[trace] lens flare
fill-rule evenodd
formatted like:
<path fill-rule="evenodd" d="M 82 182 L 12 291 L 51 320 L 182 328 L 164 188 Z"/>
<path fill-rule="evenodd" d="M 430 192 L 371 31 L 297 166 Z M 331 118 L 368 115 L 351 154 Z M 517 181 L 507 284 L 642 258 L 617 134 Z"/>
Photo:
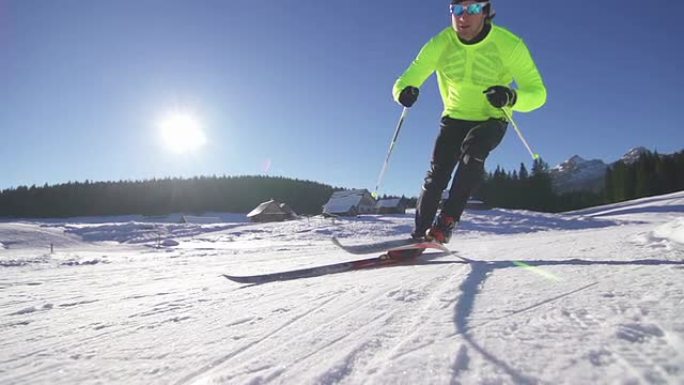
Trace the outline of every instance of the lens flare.
<path fill-rule="evenodd" d="M 528 264 L 521 261 L 512 261 L 515 266 L 523 268 L 533 273 L 541 276 L 547 279 L 558 282 L 562 280 L 561 278 L 547 271 L 537 267 Z"/>
<path fill-rule="evenodd" d="M 267 158 L 263 163 L 263 165 L 262 170 L 264 174 L 269 174 L 270 170 L 271 170 L 272 162 L 270 158 Z"/>

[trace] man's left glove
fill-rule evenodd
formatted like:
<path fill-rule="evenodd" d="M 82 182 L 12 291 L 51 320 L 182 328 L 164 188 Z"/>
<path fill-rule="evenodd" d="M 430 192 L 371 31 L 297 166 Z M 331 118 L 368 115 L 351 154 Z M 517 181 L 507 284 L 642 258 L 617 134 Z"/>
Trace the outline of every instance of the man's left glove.
<path fill-rule="evenodd" d="M 509 107 L 513 106 L 517 100 L 517 94 L 513 89 L 503 86 L 498 85 L 490 87 L 483 92 L 486 96 L 490 104 L 496 108 Z"/>

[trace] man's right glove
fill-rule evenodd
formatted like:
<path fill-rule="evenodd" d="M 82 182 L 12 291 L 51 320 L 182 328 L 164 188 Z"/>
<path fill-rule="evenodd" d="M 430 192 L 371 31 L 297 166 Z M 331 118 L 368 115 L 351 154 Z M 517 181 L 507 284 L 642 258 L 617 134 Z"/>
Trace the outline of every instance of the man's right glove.
<path fill-rule="evenodd" d="M 398 99 L 399 103 L 406 108 L 410 108 L 416 101 L 418 97 L 419 93 L 419 89 L 415 87 L 411 86 L 406 86 L 401 92 Z"/>

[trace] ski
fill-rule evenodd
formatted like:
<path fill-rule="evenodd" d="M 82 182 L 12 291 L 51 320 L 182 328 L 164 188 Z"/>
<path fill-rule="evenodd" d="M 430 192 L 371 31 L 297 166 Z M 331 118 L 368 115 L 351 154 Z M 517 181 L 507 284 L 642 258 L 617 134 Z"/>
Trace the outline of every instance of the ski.
<path fill-rule="evenodd" d="M 410 238 L 385 241 L 372 243 L 352 245 L 345 245 L 341 243 L 337 237 L 333 236 L 331 239 L 334 244 L 345 251 L 349 253 L 358 255 L 379 252 L 390 249 L 420 243 Z"/>
<path fill-rule="evenodd" d="M 389 249 L 379 256 L 352 261 L 287 271 L 245 276 L 237 276 L 224 274 L 223 276 L 228 279 L 235 282 L 256 284 L 277 281 L 281 281 L 313 277 L 356 270 L 380 267 L 405 263 L 413 260 L 421 255 L 428 249 L 436 249 L 449 252 L 444 246 L 438 243 L 425 242 L 423 243 L 413 244 Z"/>
<path fill-rule="evenodd" d="M 337 246 L 349 253 L 358 255 L 371 253 L 389 249 L 400 249 L 404 247 L 411 247 L 415 245 L 430 244 L 435 246 L 431 248 L 437 248 L 454 256 L 465 262 L 470 263 L 474 262 L 474 261 L 458 254 L 458 252 L 452 251 L 442 244 L 437 242 L 423 241 L 425 242 L 417 242 L 412 239 L 404 239 L 392 240 L 374 243 L 353 245 L 345 245 L 340 242 L 338 238 L 333 236 L 331 241 Z"/>

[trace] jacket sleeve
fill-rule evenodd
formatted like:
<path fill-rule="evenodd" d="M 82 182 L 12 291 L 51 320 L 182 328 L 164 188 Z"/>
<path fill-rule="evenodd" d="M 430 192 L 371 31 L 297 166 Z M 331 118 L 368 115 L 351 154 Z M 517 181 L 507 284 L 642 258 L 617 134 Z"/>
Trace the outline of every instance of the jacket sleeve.
<path fill-rule="evenodd" d="M 528 49 L 524 42 L 521 39 L 513 52 L 510 59 L 509 68 L 514 79 L 517 85 L 517 100 L 512 109 L 515 111 L 528 112 L 536 109 L 545 104 L 547 96 L 546 88 Z"/>
<path fill-rule="evenodd" d="M 393 88 L 393 99 L 398 102 L 399 95 L 405 87 L 410 86 L 419 88 L 429 77 L 436 69 L 437 64 L 441 55 L 443 44 L 439 34 L 433 38 L 424 45 L 415 59 L 406 70 L 396 81 Z"/>

